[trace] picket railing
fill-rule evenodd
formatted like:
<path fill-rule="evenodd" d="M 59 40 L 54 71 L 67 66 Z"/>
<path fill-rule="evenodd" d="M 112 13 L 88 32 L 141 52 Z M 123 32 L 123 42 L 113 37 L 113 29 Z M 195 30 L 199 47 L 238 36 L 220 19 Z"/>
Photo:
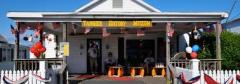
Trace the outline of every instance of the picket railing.
<path fill-rule="evenodd" d="M 204 77 L 204 73 L 210 76 L 216 81 L 219 83 L 223 84 L 225 82 L 229 79 L 229 80 L 233 79 L 233 84 L 240 84 L 240 82 L 237 81 L 236 78 L 237 73 L 239 76 L 240 72 L 239 70 L 235 71 L 237 70 L 223 70 L 225 71 L 221 70 L 222 71 L 218 70 L 213 70 L 215 71 L 207 70 L 209 71 L 206 70 L 204 71 L 200 71 L 201 78 L 200 81 L 201 84 L 208 84 L 206 83 L 205 82 Z M 227 84 L 229 84 L 228 82 Z"/>
<path fill-rule="evenodd" d="M 32 70 L 28 71 L 18 71 L 20 70 L 16 71 L 6 70 L 5 71 L 1 71 L 0 74 L 0 84 L 6 84 L 4 81 L 4 79 L 7 79 L 11 81 L 15 81 L 24 80 L 21 78 L 26 77 L 27 80 L 26 81 L 24 84 L 46 84 L 43 82 L 38 80 L 36 76 L 42 77 L 44 78 L 45 76 L 44 75 L 45 73 L 38 70 L 37 72 L 37 70 L 31 71 Z M 3 77 L 5 76 L 6 78 Z"/>
<path fill-rule="evenodd" d="M 240 75 L 240 71 L 238 70 L 204 70 L 206 71 L 200 70 L 202 71 L 198 71 L 200 72 L 197 74 L 201 76 L 200 80 L 195 84 L 208 84 L 205 82 L 204 75 L 205 74 L 209 75 L 213 80 L 214 80 L 221 84 L 224 84 L 224 82 L 228 81 L 229 82 L 233 79 L 233 84 L 240 84 L 240 82 L 237 81 L 236 76 L 236 75 Z M 194 77 L 196 76 L 193 76 L 193 74 L 195 71 L 190 70 L 192 69 L 187 69 L 179 67 L 174 68 L 176 69 L 175 74 L 176 76 L 174 77 L 178 80 L 173 84 L 182 84 L 181 81 L 181 79 L 176 78 L 179 77 L 180 77 L 180 76 L 183 72 L 186 78 L 186 80 L 189 80 Z M 226 84 L 230 84 L 231 83 L 226 83 Z"/>

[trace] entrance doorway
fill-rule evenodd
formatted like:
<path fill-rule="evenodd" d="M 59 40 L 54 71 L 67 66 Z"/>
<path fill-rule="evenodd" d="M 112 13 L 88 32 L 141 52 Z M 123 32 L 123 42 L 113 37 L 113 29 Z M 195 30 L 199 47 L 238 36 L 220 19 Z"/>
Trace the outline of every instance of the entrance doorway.
<path fill-rule="evenodd" d="M 102 68 L 101 70 L 102 66 L 102 44 L 101 39 L 87 39 L 87 73 L 93 73 L 95 68 L 97 70 L 97 74 L 103 73 L 102 72 Z M 96 63 L 97 67 L 91 67 L 92 65 L 95 66 L 95 63 L 92 62 L 95 61 L 91 59 L 95 56 L 91 56 L 93 52 L 94 53 L 95 53 L 97 61 Z M 94 69 L 91 69 L 92 68 Z"/>
<path fill-rule="evenodd" d="M 126 43 L 127 51 L 126 49 L 127 61 L 130 65 L 131 66 L 140 66 L 144 64 L 144 59 L 148 57 L 148 56 L 152 56 L 151 57 L 155 58 L 155 40 L 127 40 Z"/>

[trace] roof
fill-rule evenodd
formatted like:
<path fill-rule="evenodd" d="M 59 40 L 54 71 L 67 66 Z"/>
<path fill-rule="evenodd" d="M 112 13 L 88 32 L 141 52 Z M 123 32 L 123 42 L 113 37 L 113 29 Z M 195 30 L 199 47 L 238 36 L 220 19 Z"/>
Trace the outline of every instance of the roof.
<path fill-rule="evenodd" d="M 7 41 L 5 37 L 1 35 L 0 36 L 0 43 L 7 43 Z"/>
<path fill-rule="evenodd" d="M 96 5 L 101 5 L 103 2 L 110 1 L 112 0 L 92 0 L 92 1 L 85 5 L 74 11 L 77 12 L 88 12 L 86 11 L 92 9 L 96 7 Z M 135 3 L 141 6 L 142 7 L 143 7 L 148 10 L 152 12 L 161 12 L 161 11 L 152 6 L 148 4 L 142 0 L 129 0 L 127 1 Z"/>
<path fill-rule="evenodd" d="M 154 22 L 213 22 L 220 21 L 225 18 L 228 17 L 228 13 L 224 12 L 162 12 L 159 10 L 153 7 L 142 0 L 123 0 L 123 4 L 128 4 L 126 8 L 126 9 L 112 8 L 111 4 L 114 4 L 110 2 L 112 0 L 92 0 L 92 1 L 80 8 L 73 12 L 9 12 L 7 13 L 7 17 L 20 22 L 81 22 L 82 19 L 133 19 L 151 19 L 153 23 Z M 126 11 L 128 12 L 124 11 L 125 10 L 132 7 L 134 8 L 130 10 Z M 105 10 L 104 8 L 109 8 L 109 10 L 107 9 Z M 135 9 L 137 10 L 139 11 L 135 11 Z M 108 10 L 107 12 L 105 11 Z M 145 11 L 140 11 L 143 10 Z"/>

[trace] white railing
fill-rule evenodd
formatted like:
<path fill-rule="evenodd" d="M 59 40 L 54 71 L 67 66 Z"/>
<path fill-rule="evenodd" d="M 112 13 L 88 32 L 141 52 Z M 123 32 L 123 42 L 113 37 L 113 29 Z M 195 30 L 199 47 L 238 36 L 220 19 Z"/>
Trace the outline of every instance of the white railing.
<path fill-rule="evenodd" d="M 199 81 L 194 84 L 207 84 L 204 78 L 204 74 L 206 74 L 210 76 L 213 80 L 221 84 L 225 84 L 223 83 L 227 81 L 233 80 L 233 84 L 240 84 L 240 82 L 237 81 L 236 76 L 236 75 L 240 75 L 240 71 L 238 70 L 224 70 L 226 71 L 220 70 L 222 71 L 218 70 L 203 70 L 199 71 L 199 63 L 200 61 L 196 59 L 192 60 L 190 60 L 191 65 L 190 69 L 188 69 L 180 67 L 175 67 L 174 72 L 174 79 L 173 83 L 176 84 L 183 84 L 180 82 L 184 80 L 179 79 L 179 78 L 181 74 L 185 74 L 184 77 L 187 78 L 183 81 L 187 81 L 195 77 L 200 76 L 200 77 Z M 230 83 L 225 83 L 228 84 Z"/>
<path fill-rule="evenodd" d="M 4 70 L 6 71 L 1 71 L 0 74 L 0 84 L 7 84 L 4 82 L 4 78 L 5 80 L 7 79 L 9 81 L 17 83 L 15 82 L 20 81 L 22 81 L 26 80 L 27 81 L 23 83 L 26 84 L 46 84 L 42 81 L 39 81 L 38 77 L 42 77 L 45 78 L 44 74 L 46 73 L 39 71 L 18 71 Z M 4 77 L 5 75 L 5 79 Z"/>
<path fill-rule="evenodd" d="M 200 71 L 201 75 L 201 79 L 200 80 L 201 84 L 208 84 L 206 83 L 205 82 L 204 77 L 204 73 L 208 75 L 213 78 L 213 79 L 219 83 L 223 84 L 225 82 L 230 78 L 230 80 L 233 79 L 233 84 L 240 84 L 240 82 L 237 81 L 236 78 L 237 73 L 239 76 L 240 72 L 239 70 L 235 71 L 237 70 L 224 70 L 226 71 L 220 70 L 222 71 L 218 70 L 213 71 L 209 70 L 210 71 Z"/>

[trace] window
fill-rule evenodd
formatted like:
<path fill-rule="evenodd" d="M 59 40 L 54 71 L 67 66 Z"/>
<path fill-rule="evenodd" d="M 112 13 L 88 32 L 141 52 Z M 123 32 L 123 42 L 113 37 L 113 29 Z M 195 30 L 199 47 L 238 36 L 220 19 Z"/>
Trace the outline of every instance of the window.
<path fill-rule="evenodd" d="M 11 61 L 13 61 L 14 55 L 14 51 L 15 50 L 11 49 Z"/>
<path fill-rule="evenodd" d="M 113 9 L 114 8 L 122 8 L 123 6 L 123 0 L 112 0 Z"/>
<path fill-rule="evenodd" d="M 2 60 L 2 48 L 0 48 L 0 63 Z"/>

